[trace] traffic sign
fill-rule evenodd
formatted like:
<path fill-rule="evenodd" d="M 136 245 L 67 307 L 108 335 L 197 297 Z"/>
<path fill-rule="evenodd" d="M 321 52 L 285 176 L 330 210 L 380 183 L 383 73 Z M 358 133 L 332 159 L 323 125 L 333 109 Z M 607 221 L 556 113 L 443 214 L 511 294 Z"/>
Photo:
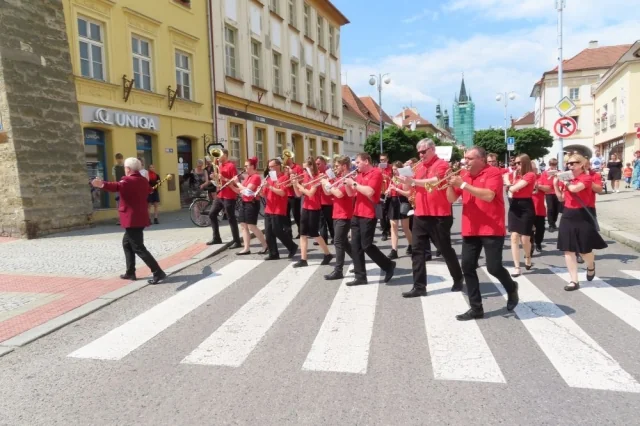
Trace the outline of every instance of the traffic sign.
<path fill-rule="evenodd" d="M 563 117 L 559 119 L 554 123 L 554 131 L 556 135 L 560 138 L 564 138 L 568 137 L 572 135 L 576 132 L 577 128 L 577 124 L 575 120 L 571 117 Z"/>
<path fill-rule="evenodd" d="M 507 150 L 510 151 L 514 151 L 515 147 L 515 137 L 508 137 L 507 140 Z"/>
<path fill-rule="evenodd" d="M 566 96 L 560 100 L 555 106 L 556 110 L 558 111 L 560 115 L 564 117 L 565 116 L 571 112 L 577 107 L 569 97 Z"/>

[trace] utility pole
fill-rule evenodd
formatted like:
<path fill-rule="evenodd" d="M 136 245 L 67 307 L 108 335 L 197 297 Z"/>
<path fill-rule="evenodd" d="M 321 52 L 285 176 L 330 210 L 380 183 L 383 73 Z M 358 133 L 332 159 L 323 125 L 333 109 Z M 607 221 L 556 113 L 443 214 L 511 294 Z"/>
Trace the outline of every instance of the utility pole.
<path fill-rule="evenodd" d="M 380 156 L 383 152 L 383 128 L 382 105 L 382 84 L 383 82 L 388 85 L 391 81 L 390 77 L 387 76 L 390 74 L 379 74 L 376 80 L 376 75 L 371 75 L 370 77 L 369 83 L 371 86 L 375 86 L 377 82 L 377 88 L 379 95 L 379 120 L 380 128 L 379 132 L 380 136 Z"/>
<path fill-rule="evenodd" d="M 558 69 L 559 100 L 563 100 L 563 10 L 566 4 L 566 0 L 556 0 L 556 8 L 558 12 L 558 60 L 559 62 Z M 564 170 L 564 153 L 563 138 L 559 136 L 559 156 L 558 160 L 559 166 L 559 170 Z"/>

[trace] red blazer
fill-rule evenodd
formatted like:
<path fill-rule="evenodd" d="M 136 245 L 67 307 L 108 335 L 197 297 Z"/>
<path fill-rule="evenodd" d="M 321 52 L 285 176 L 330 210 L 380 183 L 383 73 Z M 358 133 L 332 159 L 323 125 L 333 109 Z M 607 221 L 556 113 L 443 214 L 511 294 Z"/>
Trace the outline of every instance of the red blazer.
<path fill-rule="evenodd" d="M 150 225 L 148 210 L 147 198 L 149 193 L 149 182 L 140 173 L 136 172 L 128 176 L 124 176 L 119 182 L 104 182 L 103 190 L 109 192 L 118 192 L 120 197 L 119 208 L 120 223 L 123 228 L 142 228 Z"/>

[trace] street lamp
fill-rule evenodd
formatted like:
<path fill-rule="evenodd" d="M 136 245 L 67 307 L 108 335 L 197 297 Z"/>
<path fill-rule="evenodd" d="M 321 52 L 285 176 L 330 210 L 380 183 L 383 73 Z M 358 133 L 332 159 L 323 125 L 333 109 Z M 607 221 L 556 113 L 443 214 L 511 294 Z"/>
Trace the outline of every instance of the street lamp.
<path fill-rule="evenodd" d="M 377 78 L 373 73 L 370 77 L 369 83 L 371 86 L 375 86 L 377 82 L 377 87 L 379 95 L 379 105 L 380 111 L 379 110 L 380 133 L 380 156 L 383 152 L 383 134 L 382 136 L 383 129 L 382 106 L 381 93 L 382 95 L 382 81 L 386 84 L 390 84 L 391 80 L 388 73 L 383 75 L 379 74 Z"/>
<path fill-rule="evenodd" d="M 498 103 L 504 100 L 504 110 L 505 108 L 504 117 L 504 138 L 505 146 L 507 146 L 507 108 L 509 100 L 515 101 L 516 95 L 512 90 L 511 92 L 502 94 L 498 93 L 495 99 Z M 508 164 L 508 150 L 505 159 L 505 164 Z"/>

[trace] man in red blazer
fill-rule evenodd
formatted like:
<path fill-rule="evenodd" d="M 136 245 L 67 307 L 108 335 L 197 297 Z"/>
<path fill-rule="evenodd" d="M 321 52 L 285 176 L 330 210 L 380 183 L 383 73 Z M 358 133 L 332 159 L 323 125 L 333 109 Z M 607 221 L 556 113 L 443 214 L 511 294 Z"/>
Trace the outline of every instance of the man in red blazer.
<path fill-rule="evenodd" d="M 135 253 L 141 258 L 153 273 L 153 278 L 148 280 L 149 284 L 156 284 L 166 278 L 166 274 L 160 267 L 155 259 L 146 248 L 143 241 L 143 229 L 150 225 L 147 207 L 147 199 L 149 191 L 149 181 L 140 174 L 141 164 L 137 158 L 127 158 L 124 163 L 125 175 L 119 182 L 104 182 L 99 176 L 92 181 L 93 186 L 108 192 L 119 192 L 120 198 L 119 209 L 120 224 L 125 230 L 123 245 L 126 261 L 126 273 L 119 277 L 128 280 L 136 280 L 135 269 Z"/>

